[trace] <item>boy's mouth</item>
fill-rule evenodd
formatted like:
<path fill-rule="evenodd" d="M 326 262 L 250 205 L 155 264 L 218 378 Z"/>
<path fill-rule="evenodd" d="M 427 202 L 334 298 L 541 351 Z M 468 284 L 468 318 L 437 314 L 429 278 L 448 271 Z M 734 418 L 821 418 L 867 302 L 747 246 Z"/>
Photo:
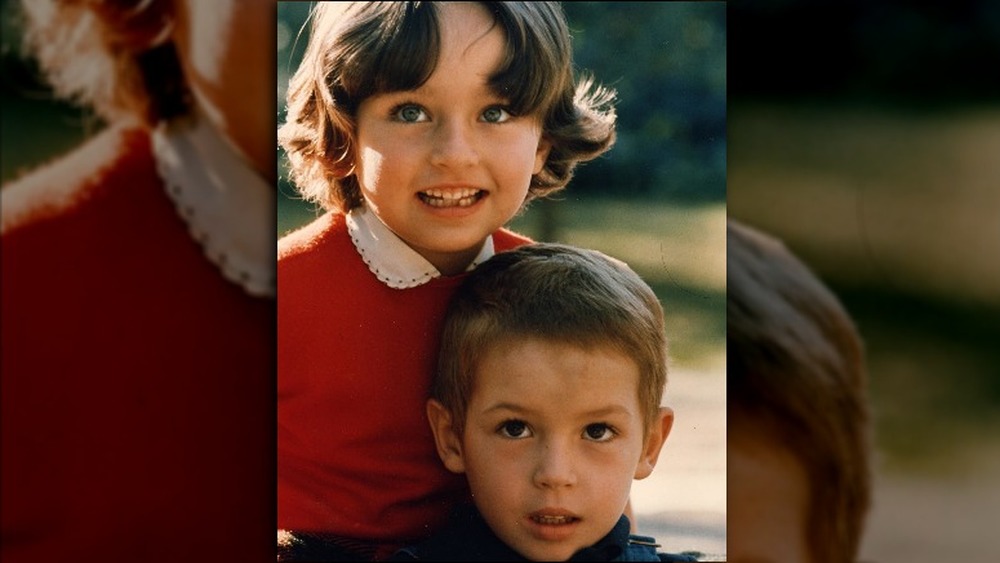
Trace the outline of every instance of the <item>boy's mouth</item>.
<path fill-rule="evenodd" d="M 473 205 L 485 196 L 486 192 L 477 188 L 445 189 L 428 189 L 417 193 L 419 199 L 426 204 L 431 206 L 440 208 L 459 207 L 467 207 Z"/>
<path fill-rule="evenodd" d="M 529 534 L 537 539 L 547 542 L 562 542 L 574 536 L 578 531 L 581 525 L 582 518 L 567 510 L 553 507 L 549 507 L 527 514 L 528 523 L 526 530 Z"/>
<path fill-rule="evenodd" d="M 529 518 L 535 523 L 543 525 L 561 525 L 572 524 L 578 522 L 580 518 L 572 514 L 562 510 L 555 510 L 545 509 L 529 514 Z"/>
<path fill-rule="evenodd" d="M 532 515 L 531 519 L 538 524 L 551 525 L 560 525 L 572 523 L 580 519 L 570 516 L 556 516 Z"/>

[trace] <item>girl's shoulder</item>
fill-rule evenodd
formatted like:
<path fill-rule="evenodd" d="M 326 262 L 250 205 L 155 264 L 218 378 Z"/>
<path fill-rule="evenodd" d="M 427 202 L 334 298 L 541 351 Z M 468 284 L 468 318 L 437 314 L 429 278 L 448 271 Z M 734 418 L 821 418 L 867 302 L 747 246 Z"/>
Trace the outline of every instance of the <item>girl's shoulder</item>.
<path fill-rule="evenodd" d="M 314 254 L 325 249 L 329 245 L 323 244 L 343 239 L 348 242 L 345 218 L 343 214 L 337 213 L 325 213 L 308 223 L 286 233 L 280 237 L 277 243 L 277 257 L 279 264 L 297 257 Z"/>
<path fill-rule="evenodd" d="M 493 234 L 494 247 L 496 252 L 501 252 L 509 250 L 528 244 L 532 244 L 534 241 L 527 237 L 514 232 L 505 228 L 502 228 Z"/>
<path fill-rule="evenodd" d="M 4 234 L 18 227 L 73 213 L 85 206 L 92 206 L 107 199 L 107 195 L 132 197 L 139 190 L 134 183 L 158 184 L 149 145 L 148 132 L 136 127 L 111 125 L 88 139 L 76 148 L 28 171 L 3 186 L 0 226 Z"/>

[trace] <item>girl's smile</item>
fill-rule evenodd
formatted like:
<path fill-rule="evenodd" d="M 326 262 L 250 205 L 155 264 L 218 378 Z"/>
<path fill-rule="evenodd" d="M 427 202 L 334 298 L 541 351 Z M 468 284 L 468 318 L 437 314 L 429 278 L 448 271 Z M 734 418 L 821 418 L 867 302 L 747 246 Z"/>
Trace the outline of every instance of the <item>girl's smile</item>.
<path fill-rule="evenodd" d="M 487 191 L 472 187 L 458 187 L 440 186 L 442 187 L 429 188 L 418 193 L 418 198 L 427 205 L 440 209 L 463 209 L 471 207 L 482 199 L 487 196 Z"/>

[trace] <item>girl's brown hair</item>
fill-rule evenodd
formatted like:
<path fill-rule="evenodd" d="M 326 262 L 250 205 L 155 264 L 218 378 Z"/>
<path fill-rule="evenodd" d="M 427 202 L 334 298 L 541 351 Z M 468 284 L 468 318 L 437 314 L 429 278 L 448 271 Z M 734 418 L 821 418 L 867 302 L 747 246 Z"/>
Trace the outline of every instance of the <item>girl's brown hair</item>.
<path fill-rule="evenodd" d="M 287 118 L 277 136 L 290 161 L 290 177 L 303 197 L 328 210 L 348 211 L 362 204 L 362 195 L 354 171 L 355 115 L 362 100 L 379 93 L 412 90 L 424 83 L 434 71 L 440 46 L 437 9 L 433 2 L 357 2 L 348 4 L 320 3 L 314 11 L 310 39 L 301 63 L 289 83 Z M 544 136 L 553 146 L 541 172 L 533 176 L 526 200 L 545 196 L 567 185 L 577 163 L 594 158 L 608 149 L 615 139 L 614 92 L 596 84 L 592 79 L 574 80 L 569 33 L 561 7 L 553 2 L 482 2 L 506 36 L 506 52 L 502 64 L 490 78 L 491 87 L 508 102 L 515 115 L 540 114 Z"/>
<path fill-rule="evenodd" d="M 22 7 L 25 24 L 25 49 L 34 56 L 58 96 L 93 109 L 101 118 L 109 121 L 124 117 L 137 117 L 148 125 L 185 113 L 190 102 L 175 48 L 170 36 L 174 19 L 174 3 L 170 0 L 23 0 Z"/>

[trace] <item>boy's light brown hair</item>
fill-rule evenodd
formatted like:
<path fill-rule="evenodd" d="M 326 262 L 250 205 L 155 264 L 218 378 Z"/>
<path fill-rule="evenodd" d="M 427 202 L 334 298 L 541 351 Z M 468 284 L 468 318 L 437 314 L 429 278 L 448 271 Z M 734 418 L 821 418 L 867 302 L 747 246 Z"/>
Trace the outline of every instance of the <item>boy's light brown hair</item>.
<path fill-rule="evenodd" d="M 314 10 L 309 42 L 301 62 L 288 87 L 286 123 L 279 128 L 278 138 L 290 161 L 290 176 L 303 198 L 329 210 L 346 212 L 362 204 L 361 190 L 354 172 L 356 111 L 364 99 L 376 94 L 416 89 L 428 79 L 436 66 L 440 44 L 437 9 L 435 2 L 320 2 Z M 482 2 L 506 37 L 506 53 L 500 66 L 488 81 L 499 97 L 508 100 L 513 115 L 539 115 L 544 138 L 551 143 L 551 150 L 541 172 L 533 176 L 526 201 L 547 195 L 567 185 L 577 163 L 594 158 L 612 146 L 615 135 L 614 91 L 596 85 L 591 79 L 574 80 L 570 38 L 562 8 L 555 2 Z"/>
<path fill-rule="evenodd" d="M 727 315 L 728 424 L 757 428 L 800 461 L 808 478 L 809 500 L 806 527 L 811 553 L 817 562 L 848 562 L 856 559 L 871 493 L 869 420 L 863 347 L 855 325 L 832 292 L 778 240 L 730 220 L 727 232 Z"/>
<path fill-rule="evenodd" d="M 651 288 L 625 264 L 596 251 L 580 249 L 564 245 L 538 243 L 498 254 L 476 268 L 461 285 L 448 309 L 437 371 L 430 393 L 449 411 L 457 434 L 461 435 L 464 428 L 466 409 L 474 388 L 477 365 L 489 350 L 500 343 L 529 339 L 579 346 L 584 349 L 609 347 L 635 362 L 639 372 L 638 395 L 647 433 L 657 418 L 667 376 L 667 345 L 663 322 L 663 309 Z"/>

